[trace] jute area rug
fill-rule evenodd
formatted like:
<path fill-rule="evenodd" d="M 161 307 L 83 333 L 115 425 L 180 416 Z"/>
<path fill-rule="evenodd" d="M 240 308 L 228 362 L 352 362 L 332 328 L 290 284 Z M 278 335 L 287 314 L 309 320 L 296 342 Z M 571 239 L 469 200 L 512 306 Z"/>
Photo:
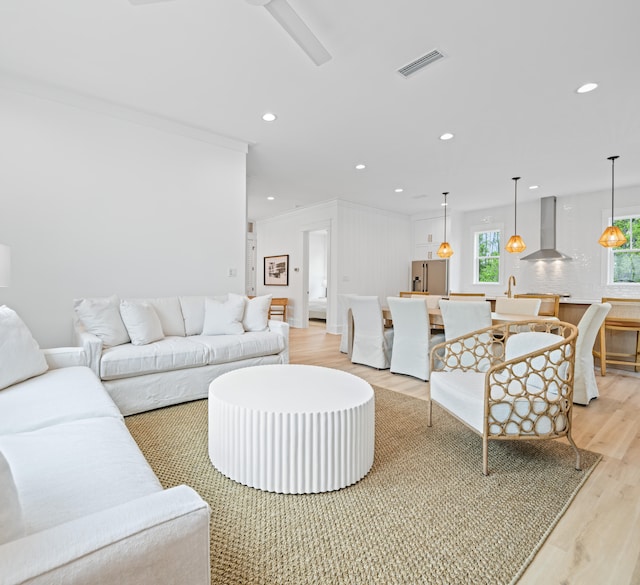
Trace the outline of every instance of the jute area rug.
<path fill-rule="evenodd" d="M 583 451 L 583 472 L 574 470 L 574 455 L 569 446 L 558 441 L 528 442 L 492 442 L 489 451 L 490 476 L 481 475 L 481 439 L 434 405 L 433 427 L 426 427 L 426 402 L 376 387 L 376 436 L 374 465 L 368 475 L 358 483 L 338 491 L 311 495 L 286 495 L 264 492 L 236 483 L 213 469 L 207 453 L 207 400 L 203 400 L 128 417 L 126 421 L 130 431 L 165 488 L 184 483 L 194 488 L 211 505 L 211 583 L 228 585 L 381 584 L 504 584 L 516 582 L 599 460 L 598 454 Z"/>

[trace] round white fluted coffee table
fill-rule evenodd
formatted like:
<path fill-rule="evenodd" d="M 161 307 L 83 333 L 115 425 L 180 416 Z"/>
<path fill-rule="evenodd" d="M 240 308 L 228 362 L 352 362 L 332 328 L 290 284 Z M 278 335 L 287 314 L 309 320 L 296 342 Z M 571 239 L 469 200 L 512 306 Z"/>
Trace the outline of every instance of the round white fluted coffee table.
<path fill-rule="evenodd" d="M 366 475 L 373 464 L 374 448 L 374 392 L 367 382 L 349 373 L 322 367 L 302 365 L 266 365 L 239 369 L 216 378 L 209 387 L 209 456 L 214 466 L 226 476 L 242 484 L 267 491 L 296 494 L 332 491 L 351 485 Z"/>

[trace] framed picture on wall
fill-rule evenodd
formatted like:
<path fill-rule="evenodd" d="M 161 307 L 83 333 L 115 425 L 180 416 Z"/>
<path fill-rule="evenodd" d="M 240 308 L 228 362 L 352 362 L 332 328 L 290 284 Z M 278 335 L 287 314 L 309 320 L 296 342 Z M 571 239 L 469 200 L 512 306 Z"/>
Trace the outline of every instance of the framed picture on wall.
<path fill-rule="evenodd" d="M 279 256 L 274 256 L 264 257 L 264 286 L 288 286 L 289 255 L 281 255 Z"/>

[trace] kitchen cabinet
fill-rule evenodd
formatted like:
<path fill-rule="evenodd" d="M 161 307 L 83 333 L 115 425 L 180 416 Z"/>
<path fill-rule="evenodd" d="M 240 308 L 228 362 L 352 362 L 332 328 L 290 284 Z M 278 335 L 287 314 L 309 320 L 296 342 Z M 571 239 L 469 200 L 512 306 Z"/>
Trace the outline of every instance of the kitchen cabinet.
<path fill-rule="evenodd" d="M 444 232 L 443 216 L 418 220 L 413 223 L 413 240 L 414 244 L 413 259 L 438 260 L 437 251 L 443 240 Z M 447 223 L 447 232 L 449 235 L 450 229 L 450 223 L 448 218 Z"/>

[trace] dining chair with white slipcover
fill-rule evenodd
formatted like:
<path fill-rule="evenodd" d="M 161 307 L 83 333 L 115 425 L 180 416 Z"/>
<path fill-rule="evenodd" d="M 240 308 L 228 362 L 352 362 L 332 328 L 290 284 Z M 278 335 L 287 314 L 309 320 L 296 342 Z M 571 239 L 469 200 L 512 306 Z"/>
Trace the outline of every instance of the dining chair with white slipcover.
<path fill-rule="evenodd" d="M 351 362 L 366 365 L 379 369 L 389 369 L 393 343 L 393 328 L 385 328 L 381 304 L 377 296 L 351 296 L 349 300 L 349 306 L 352 313 L 354 330 Z"/>
<path fill-rule="evenodd" d="M 424 298 L 428 309 L 439 309 L 439 304 L 442 298 L 442 295 L 429 295 L 425 297 Z"/>
<path fill-rule="evenodd" d="M 431 335 L 431 328 L 427 304 L 423 298 L 411 298 L 389 297 L 387 299 L 393 322 L 393 346 L 390 365 L 390 373 L 405 374 L 428 382 L 430 370 L 430 347 L 444 340 L 444 334 Z"/>
<path fill-rule="evenodd" d="M 491 309 L 490 303 L 486 301 L 450 301 L 441 300 L 439 304 L 445 329 L 445 335 L 446 339 L 451 339 L 470 332 L 490 326 L 492 324 Z"/>
<path fill-rule="evenodd" d="M 579 333 L 576 348 L 574 391 L 573 397 L 574 403 L 588 405 L 591 399 L 599 397 L 599 393 L 595 375 L 593 349 L 596 338 L 605 319 L 611 308 L 611 303 L 594 303 L 585 312 L 577 326 Z"/>
<path fill-rule="evenodd" d="M 478 330 L 492 326 L 491 306 L 489 302 L 483 300 L 479 301 L 450 301 L 440 300 L 440 307 L 444 328 L 445 339 L 450 340 Z M 473 364 L 473 357 L 465 356 L 464 353 L 459 357 L 464 363 L 468 362 Z"/>
<path fill-rule="evenodd" d="M 535 298 L 540 299 L 541 303 L 539 310 L 537 314 L 541 316 L 553 316 L 557 318 L 559 317 L 559 313 L 560 295 L 557 294 L 547 293 L 536 294 L 532 293 L 523 293 L 519 294 L 515 294 L 514 299 L 529 298 Z"/>
<path fill-rule="evenodd" d="M 349 326 L 349 320 L 348 316 L 350 299 L 358 295 L 352 294 L 338 294 L 338 306 L 339 316 L 342 328 L 341 340 L 340 344 L 339 351 L 343 353 L 348 353 L 349 349 L 349 334 L 348 330 Z"/>
<path fill-rule="evenodd" d="M 452 292 L 448 295 L 449 300 L 460 301 L 466 301 L 473 302 L 477 301 L 484 300 L 486 296 L 485 293 L 462 293 L 464 292 L 456 293 Z"/>
<path fill-rule="evenodd" d="M 534 316 L 538 315 L 542 300 L 538 298 L 517 298 L 497 297 L 495 303 L 495 312 L 498 313 L 516 315 L 529 315 Z"/>

